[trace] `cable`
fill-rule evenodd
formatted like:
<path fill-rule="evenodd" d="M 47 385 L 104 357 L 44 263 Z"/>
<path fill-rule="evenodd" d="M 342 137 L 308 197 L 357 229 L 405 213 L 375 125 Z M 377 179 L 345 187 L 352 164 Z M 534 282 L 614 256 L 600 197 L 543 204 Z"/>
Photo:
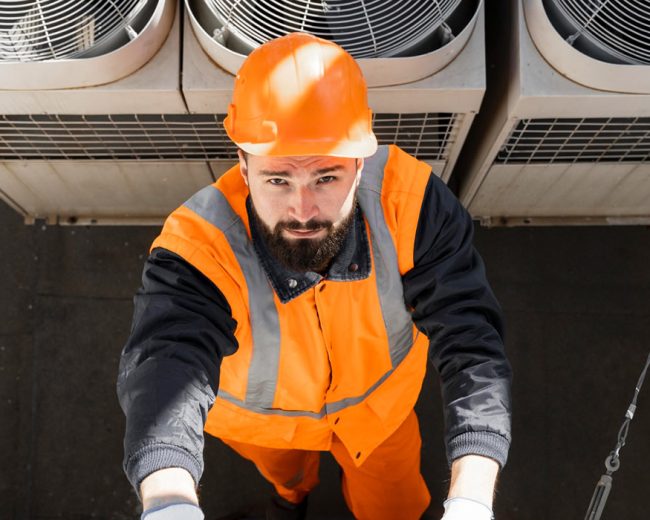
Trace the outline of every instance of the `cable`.
<path fill-rule="evenodd" d="M 638 396 L 646 376 L 650 362 L 650 355 L 649 353 L 643 370 L 636 385 L 633 399 L 625 414 L 625 419 L 618 433 L 617 444 L 605 460 L 606 473 L 601 476 L 596 486 L 584 520 L 600 520 L 602 514 L 613 483 L 613 479 L 612 474 L 620 468 L 620 450 L 625 444 L 629 429 L 630 423 L 634 416 Z"/>

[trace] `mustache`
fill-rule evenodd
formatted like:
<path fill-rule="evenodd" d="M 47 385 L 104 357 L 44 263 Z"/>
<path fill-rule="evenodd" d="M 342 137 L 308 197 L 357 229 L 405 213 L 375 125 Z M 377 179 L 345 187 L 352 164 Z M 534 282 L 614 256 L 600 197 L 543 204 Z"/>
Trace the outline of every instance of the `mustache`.
<path fill-rule="evenodd" d="M 294 220 L 290 221 L 286 221 L 277 223 L 276 228 L 277 231 L 284 230 L 313 231 L 324 229 L 329 229 L 332 227 L 333 223 L 327 220 L 322 220 L 312 219 L 304 223 Z"/>

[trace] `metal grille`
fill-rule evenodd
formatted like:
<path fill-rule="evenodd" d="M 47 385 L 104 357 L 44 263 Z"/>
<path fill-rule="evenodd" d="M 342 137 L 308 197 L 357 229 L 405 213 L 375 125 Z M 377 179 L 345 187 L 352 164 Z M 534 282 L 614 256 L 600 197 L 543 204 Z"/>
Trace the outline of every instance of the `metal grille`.
<path fill-rule="evenodd" d="M 0 115 L 0 160 L 202 160 L 233 159 L 237 158 L 236 149 L 227 136 L 222 124 L 225 114 L 193 114 L 189 115 Z M 374 130 L 381 144 L 395 143 L 421 159 L 442 160 L 448 158 L 448 151 L 455 140 L 462 115 L 456 114 L 374 114 Z"/>
<path fill-rule="evenodd" d="M 137 35 L 137 30 L 142 24 L 141 13 L 152 8 L 147 6 L 150 0 L 112 0 L 108 1 L 92 0 L 14 0 L 10 2 L 0 2 L 0 61 L 17 62 L 26 62 L 77 57 L 85 56 L 92 47 L 100 47 L 104 51 L 112 50 Z"/>
<path fill-rule="evenodd" d="M 545 5 L 555 26 L 568 42 L 580 50 L 594 57 L 617 63 L 640 64 L 650 64 L 650 3 L 646 0 L 611 1 L 607 0 L 544 0 Z"/>
<path fill-rule="evenodd" d="M 458 17 L 466 16 L 465 11 L 475 12 L 475 2 L 471 0 L 332 0 L 322 1 L 300 0 L 195 0 L 190 2 L 191 9 L 198 14 L 198 18 L 202 26 L 215 29 L 209 31 L 216 39 L 239 51 L 251 50 L 269 40 L 293 32 L 307 32 L 336 42 L 357 58 L 418 54 L 423 45 L 432 45 L 437 48 L 453 38 L 453 31 Z"/>
<path fill-rule="evenodd" d="M 436 160 L 446 160 L 449 154 L 449 150 L 456 140 L 458 129 L 462 121 L 463 114 L 443 113 L 395 114 L 373 114 L 373 129 L 380 144 L 396 144 L 409 153 L 421 159 Z"/>
<path fill-rule="evenodd" d="M 650 117 L 617 117 L 611 118 L 556 119 L 534 119 L 520 120 L 506 142 L 497 155 L 496 162 L 504 164 L 508 163 L 605 162 L 650 162 Z"/>

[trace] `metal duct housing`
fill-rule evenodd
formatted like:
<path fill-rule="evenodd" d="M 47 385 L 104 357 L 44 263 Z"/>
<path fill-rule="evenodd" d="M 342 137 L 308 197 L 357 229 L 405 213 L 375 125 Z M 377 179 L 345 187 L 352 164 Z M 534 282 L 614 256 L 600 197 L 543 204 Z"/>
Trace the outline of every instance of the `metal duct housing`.
<path fill-rule="evenodd" d="M 361 0 L 318 2 L 309 2 L 301 0 L 243 0 L 231 2 L 220 0 L 185 0 L 190 21 L 197 37 L 207 54 L 219 65 L 232 74 L 236 74 L 246 56 L 255 48 L 268 39 L 295 31 L 308 32 L 339 43 L 354 56 L 362 69 L 369 87 L 405 84 L 427 77 L 443 69 L 458 55 L 467 43 L 475 26 L 483 0 Z"/>
<path fill-rule="evenodd" d="M 544 0 L 544 6 L 552 23 L 558 32 L 575 48 L 592 57 L 606 62 L 624 64 L 650 65 L 650 3 L 644 0 L 621 1 L 591 0 Z"/>
<path fill-rule="evenodd" d="M 54 0 L 28 1 L 20 0 L 16 2 L 3 2 L 0 6 L 0 62 L 28 62 L 88 57 L 101 55 L 124 45 L 137 36 L 152 15 L 156 2 L 151 0 L 113 0 L 109 2 L 96 0 Z"/>
<path fill-rule="evenodd" d="M 313 2 L 305 0 L 205 0 L 194 3 L 202 21 L 215 28 L 213 35 L 221 39 L 228 47 L 246 55 L 262 43 L 292 32 L 306 32 L 335 42 L 342 46 L 356 58 L 374 58 L 421 54 L 439 47 L 450 40 L 456 20 L 463 17 L 459 10 L 469 10 L 469 3 L 456 0 L 331 0 L 325 2 Z"/>
<path fill-rule="evenodd" d="M 510 59 L 496 63 L 493 77 L 497 85 L 477 123 L 483 134 L 463 149 L 463 157 L 457 166 L 463 175 L 459 180 L 459 197 L 473 215 L 489 225 L 570 224 L 648 224 L 650 212 L 650 69 L 648 65 L 612 63 L 595 58 L 571 45 L 550 20 L 544 0 L 512 0 L 513 18 L 503 17 L 494 31 L 508 37 L 502 46 L 511 50 Z M 606 5 L 613 4 L 633 6 L 634 0 L 593 0 L 590 4 Z"/>
<path fill-rule="evenodd" d="M 154 56 L 165 40 L 173 22 L 176 0 L 54 0 L 24 1 L 0 3 L 0 90 L 52 90 L 93 86 L 114 82 L 138 70 Z"/>
<path fill-rule="evenodd" d="M 548 63 L 564 76 L 581 85 L 600 90 L 623 93 L 650 94 L 650 4 L 645 0 L 614 1 L 610 0 L 516 0 L 522 4 L 528 31 L 538 50 Z M 590 10 L 583 6 L 591 6 Z"/>

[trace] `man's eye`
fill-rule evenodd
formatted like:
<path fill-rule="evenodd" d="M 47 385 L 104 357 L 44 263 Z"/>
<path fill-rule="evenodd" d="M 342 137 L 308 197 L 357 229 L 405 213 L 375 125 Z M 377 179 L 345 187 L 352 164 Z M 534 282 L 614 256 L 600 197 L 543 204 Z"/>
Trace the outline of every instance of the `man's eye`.
<path fill-rule="evenodd" d="M 335 176 L 323 176 L 318 179 L 318 182 L 322 184 L 323 183 L 329 183 L 333 182 L 336 178 Z"/>
<path fill-rule="evenodd" d="M 282 185 L 286 184 L 286 181 L 284 179 L 278 178 L 272 178 L 268 180 L 269 183 L 273 185 Z"/>

